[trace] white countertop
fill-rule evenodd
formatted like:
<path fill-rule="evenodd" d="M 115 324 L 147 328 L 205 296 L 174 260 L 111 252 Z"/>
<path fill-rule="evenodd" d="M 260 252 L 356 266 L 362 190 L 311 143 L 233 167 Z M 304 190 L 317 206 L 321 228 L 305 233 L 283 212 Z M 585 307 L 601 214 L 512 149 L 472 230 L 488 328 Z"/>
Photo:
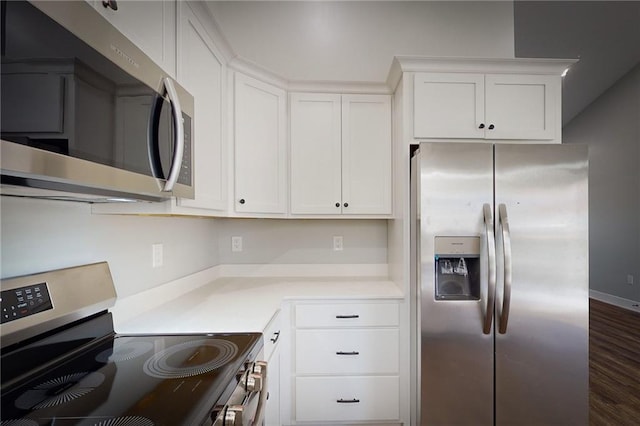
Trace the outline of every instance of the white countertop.
<path fill-rule="evenodd" d="M 233 332 L 262 332 L 281 305 L 284 300 L 295 299 L 303 300 L 324 299 L 361 299 L 382 298 L 400 299 L 404 296 L 397 285 L 385 278 L 369 277 L 249 277 L 235 278 L 223 277 L 187 291 L 162 303 L 156 303 L 151 309 L 140 308 L 145 299 L 139 295 L 120 304 L 120 314 L 114 309 L 114 320 L 117 333 L 200 333 Z"/>

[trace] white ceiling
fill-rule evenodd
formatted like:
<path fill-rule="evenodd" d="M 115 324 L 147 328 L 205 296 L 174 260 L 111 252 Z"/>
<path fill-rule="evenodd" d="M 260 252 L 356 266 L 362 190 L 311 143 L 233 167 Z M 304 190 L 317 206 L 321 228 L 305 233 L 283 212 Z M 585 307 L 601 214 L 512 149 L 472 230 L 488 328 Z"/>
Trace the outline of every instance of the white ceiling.
<path fill-rule="evenodd" d="M 554 1 L 375 1 L 207 1 L 207 5 L 234 53 L 289 81 L 332 81 L 385 82 L 394 55 L 484 57 L 524 57 L 581 58 L 563 82 L 563 122 L 568 121 L 640 61 L 640 1 Z"/>

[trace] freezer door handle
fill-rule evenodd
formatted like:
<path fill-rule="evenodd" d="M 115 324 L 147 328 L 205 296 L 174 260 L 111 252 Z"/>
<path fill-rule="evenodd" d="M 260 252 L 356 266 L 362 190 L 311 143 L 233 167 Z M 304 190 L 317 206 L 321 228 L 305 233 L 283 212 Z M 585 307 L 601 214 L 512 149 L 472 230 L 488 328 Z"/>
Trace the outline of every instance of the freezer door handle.
<path fill-rule="evenodd" d="M 488 276 L 487 299 L 486 308 L 483 326 L 483 334 L 491 334 L 495 299 L 496 273 L 496 258 L 495 249 L 494 226 L 491 207 L 490 204 L 484 204 L 483 207 L 484 222 L 486 235 L 488 258 Z"/>
<path fill-rule="evenodd" d="M 509 316 L 512 280 L 512 263 L 511 240 L 507 210 L 505 204 L 500 204 L 498 208 L 499 223 L 501 228 L 504 258 L 504 281 L 502 307 L 499 314 L 499 324 L 498 329 L 499 333 L 506 334 Z"/>

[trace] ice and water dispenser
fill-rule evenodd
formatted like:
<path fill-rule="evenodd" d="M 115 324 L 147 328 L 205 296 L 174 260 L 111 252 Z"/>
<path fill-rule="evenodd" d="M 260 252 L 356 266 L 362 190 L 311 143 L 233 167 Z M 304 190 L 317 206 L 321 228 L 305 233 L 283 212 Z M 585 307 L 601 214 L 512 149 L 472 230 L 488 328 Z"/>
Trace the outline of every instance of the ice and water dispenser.
<path fill-rule="evenodd" d="M 435 240 L 435 300 L 480 300 L 480 237 L 459 237 L 437 236 Z"/>

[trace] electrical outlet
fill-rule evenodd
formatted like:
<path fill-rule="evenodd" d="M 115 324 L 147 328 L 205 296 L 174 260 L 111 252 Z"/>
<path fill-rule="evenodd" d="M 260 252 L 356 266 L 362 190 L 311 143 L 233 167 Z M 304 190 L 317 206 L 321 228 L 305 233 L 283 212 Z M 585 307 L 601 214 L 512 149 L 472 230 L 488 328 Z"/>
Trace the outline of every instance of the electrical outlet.
<path fill-rule="evenodd" d="M 152 267 L 154 268 L 161 267 L 163 264 L 163 244 L 159 243 L 155 244 L 152 244 Z"/>
<path fill-rule="evenodd" d="M 243 240 L 241 236 L 232 236 L 231 239 L 231 248 L 232 252 L 242 252 L 243 250 Z"/>
<path fill-rule="evenodd" d="M 333 250 L 336 251 L 342 251 L 343 249 L 343 237 L 341 236 L 333 236 Z"/>
<path fill-rule="evenodd" d="M 634 283 L 634 276 L 632 274 L 628 274 L 627 277 L 627 284 L 629 285 L 633 285 Z"/>

